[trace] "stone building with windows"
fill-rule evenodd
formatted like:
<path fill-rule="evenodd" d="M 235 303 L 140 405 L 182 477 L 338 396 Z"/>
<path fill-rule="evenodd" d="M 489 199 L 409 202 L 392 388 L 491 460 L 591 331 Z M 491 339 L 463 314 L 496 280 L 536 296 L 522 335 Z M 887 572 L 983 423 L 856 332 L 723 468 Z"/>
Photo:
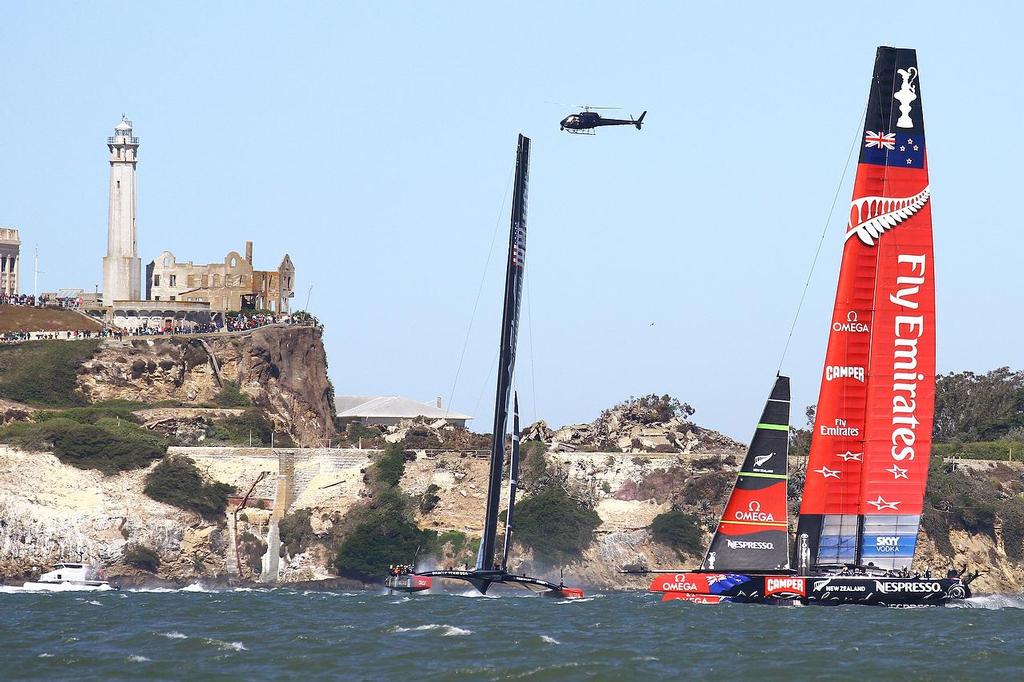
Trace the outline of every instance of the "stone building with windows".
<path fill-rule="evenodd" d="M 17 295 L 19 291 L 20 242 L 18 229 L 0 227 L 0 294 L 7 295 Z"/>
<path fill-rule="evenodd" d="M 212 312 L 219 312 L 246 310 L 268 310 L 278 313 L 290 313 L 290 300 L 294 295 L 295 268 L 287 253 L 275 271 L 256 271 L 253 266 L 253 243 L 246 240 L 244 257 L 236 251 L 229 252 L 221 263 L 195 265 L 191 261 L 179 262 L 171 251 L 165 251 L 146 267 L 146 298 L 151 301 L 200 302 L 208 303 Z"/>

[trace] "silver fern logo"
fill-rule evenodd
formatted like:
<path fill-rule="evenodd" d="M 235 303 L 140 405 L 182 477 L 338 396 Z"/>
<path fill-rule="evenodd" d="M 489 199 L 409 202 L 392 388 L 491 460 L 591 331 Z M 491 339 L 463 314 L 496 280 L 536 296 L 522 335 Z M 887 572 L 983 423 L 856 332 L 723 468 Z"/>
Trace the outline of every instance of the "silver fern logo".
<path fill-rule="evenodd" d="M 873 246 L 875 242 L 884 232 L 893 228 L 903 222 L 923 208 L 930 198 L 930 185 L 911 197 L 890 197 L 868 196 L 853 200 L 851 204 L 850 218 L 846 239 L 848 240 L 855 235 L 867 246 Z"/>

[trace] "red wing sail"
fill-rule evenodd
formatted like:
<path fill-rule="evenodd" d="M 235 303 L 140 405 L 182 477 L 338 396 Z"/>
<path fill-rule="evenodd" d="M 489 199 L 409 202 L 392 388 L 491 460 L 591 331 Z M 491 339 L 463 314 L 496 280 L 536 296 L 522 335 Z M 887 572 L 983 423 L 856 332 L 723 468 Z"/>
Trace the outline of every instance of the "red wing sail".
<path fill-rule="evenodd" d="M 885 150 L 863 149 L 847 241 L 875 241 L 869 248 L 878 252 L 875 312 L 871 348 L 866 445 L 859 514 L 863 517 L 859 562 L 886 568 L 909 567 L 912 562 L 928 474 L 935 390 L 935 312 L 933 247 L 930 194 L 920 82 L 915 50 L 881 48 L 876 63 L 876 83 L 869 102 L 868 123 L 885 130 L 890 140 Z M 879 180 L 862 184 L 859 177 L 871 174 Z M 882 192 L 874 191 L 880 180 Z"/>
<path fill-rule="evenodd" d="M 930 202 L 916 52 L 882 46 L 877 53 L 826 356 L 798 526 L 799 566 L 859 563 L 888 567 L 910 565 L 926 481 L 934 394 L 934 294 Z"/>
<path fill-rule="evenodd" d="M 744 571 L 789 569 L 787 492 L 788 472 L 788 447 L 790 400 L 789 377 L 778 376 L 764 408 L 753 438 L 720 522 L 701 567 L 708 570 Z"/>

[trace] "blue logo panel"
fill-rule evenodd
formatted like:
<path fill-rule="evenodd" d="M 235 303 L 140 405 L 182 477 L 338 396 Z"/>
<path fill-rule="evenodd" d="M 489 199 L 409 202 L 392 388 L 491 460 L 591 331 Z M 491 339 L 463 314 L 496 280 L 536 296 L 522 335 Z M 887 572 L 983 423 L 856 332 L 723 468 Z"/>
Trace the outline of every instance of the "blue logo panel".
<path fill-rule="evenodd" d="M 916 542 L 916 535 L 881 534 L 879 535 L 865 535 L 862 540 L 861 551 L 862 559 L 913 558 Z"/>

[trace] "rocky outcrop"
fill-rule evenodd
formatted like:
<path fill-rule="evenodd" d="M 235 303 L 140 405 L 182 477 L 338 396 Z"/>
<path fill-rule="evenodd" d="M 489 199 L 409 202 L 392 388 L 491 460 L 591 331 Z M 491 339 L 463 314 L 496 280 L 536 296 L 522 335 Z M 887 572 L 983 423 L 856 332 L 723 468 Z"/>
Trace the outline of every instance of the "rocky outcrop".
<path fill-rule="evenodd" d="M 12 422 L 23 421 L 29 421 L 35 408 L 12 401 L 0 398 L 0 427 Z"/>
<path fill-rule="evenodd" d="M 90 402 L 118 399 L 153 404 L 165 401 L 188 407 L 214 404 L 226 380 L 235 383 L 274 423 L 276 428 L 289 434 L 301 445 L 318 445 L 333 435 L 333 394 L 327 375 L 327 361 L 322 342 L 322 329 L 311 326 L 270 325 L 252 331 L 201 337 L 157 337 L 119 341 L 113 339 L 104 341 L 98 353 L 81 368 L 76 387 Z"/>
<path fill-rule="evenodd" d="M 648 409 L 644 400 L 670 401 L 669 397 L 657 398 L 650 396 L 643 399 L 628 401 L 603 412 L 600 417 L 591 423 L 568 425 L 553 431 L 543 420 L 524 429 L 523 441 L 533 440 L 548 443 L 551 450 L 614 451 L 629 453 L 660 452 L 698 453 L 743 451 L 744 445 L 718 432 L 698 426 L 685 418 L 693 411 Z"/>
<path fill-rule="evenodd" d="M 0 446 L 0 578 L 10 580 L 30 575 L 58 559 L 79 559 L 107 567 L 107 574 L 129 583 L 154 577 L 124 562 L 125 547 L 135 543 L 154 550 L 161 558 L 157 578 L 182 584 L 198 580 L 257 579 L 275 499 L 281 459 L 259 448 L 174 448 L 174 455 L 190 456 L 206 477 L 235 486 L 240 496 L 253 489 L 248 506 L 237 515 L 238 558 L 230 552 L 232 517 L 211 522 L 144 496 L 144 470 L 109 476 L 64 465 L 50 454 L 21 452 Z M 724 503 L 738 461 L 729 450 L 716 453 L 630 453 L 552 452 L 547 457 L 553 475 L 572 495 L 593 505 L 601 520 L 594 541 L 579 560 L 564 569 L 574 582 L 601 589 L 645 589 L 647 577 L 620 575 L 622 566 L 665 568 L 697 565 L 698 556 L 681 555 L 653 541 L 647 527 L 658 514 L 676 508 L 695 513 L 703 521 L 708 539 Z M 335 549 L 346 514 L 368 494 L 364 473 L 369 462 L 367 450 L 301 451 L 291 453 L 293 476 L 288 513 L 309 509 L 311 540 L 291 553 L 281 550 L 281 582 L 320 580 L 331 575 Z M 420 454 L 408 461 L 400 485 L 404 494 L 420 497 L 429 489 L 440 499 L 428 510 L 416 509 L 420 527 L 464 533 L 469 545 L 480 536 L 489 460 L 464 453 Z M 954 529 L 946 538 L 933 538 L 921 530 L 915 565 L 941 571 L 950 566 L 987 570 L 973 586 L 977 592 L 1017 592 L 1024 588 L 1024 565 L 999 525 L 973 533 Z M 527 548 L 517 547 L 510 568 L 558 581 L 560 568 L 537 563 Z M 984 480 L 1007 475 L 1000 464 L 970 463 L 971 475 Z M 421 568 L 442 565 L 446 559 L 422 557 Z M 1014 463 L 1014 474 L 1024 473 L 1024 466 Z"/>

